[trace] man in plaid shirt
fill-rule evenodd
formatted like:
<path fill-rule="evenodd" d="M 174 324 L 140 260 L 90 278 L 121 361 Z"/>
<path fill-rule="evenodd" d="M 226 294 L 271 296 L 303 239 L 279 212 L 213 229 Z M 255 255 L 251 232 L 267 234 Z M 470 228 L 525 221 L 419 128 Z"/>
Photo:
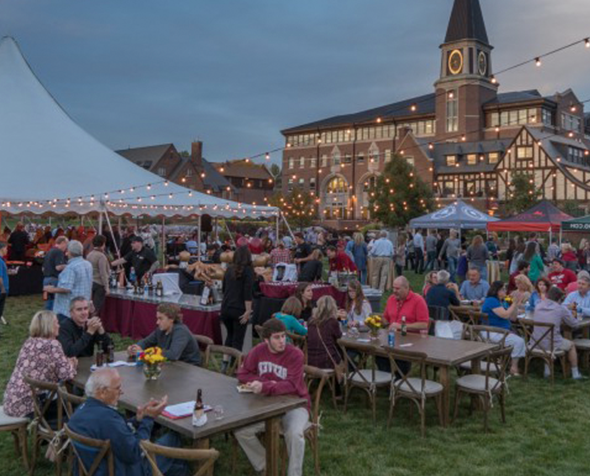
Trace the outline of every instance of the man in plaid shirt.
<path fill-rule="evenodd" d="M 272 250 L 270 254 L 271 260 L 271 265 L 274 266 L 279 263 L 284 263 L 291 264 L 291 255 L 290 250 L 286 249 L 283 243 L 279 242 L 278 246 Z"/>
<path fill-rule="evenodd" d="M 69 258 L 68 264 L 59 276 L 57 286 L 53 286 L 49 285 L 44 287 L 44 291 L 56 294 L 53 310 L 60 321 L 66 318 L 70 318 L 70 303 L 73 298 L 78 297 L 84 297 L 91 305 L 92 289 L 92 276 L 93 278 L 92 266 L 88 261 L 83 258 L 83 246 L 81 242 L 73 240 L 68 243 L 67 251 Z"/>

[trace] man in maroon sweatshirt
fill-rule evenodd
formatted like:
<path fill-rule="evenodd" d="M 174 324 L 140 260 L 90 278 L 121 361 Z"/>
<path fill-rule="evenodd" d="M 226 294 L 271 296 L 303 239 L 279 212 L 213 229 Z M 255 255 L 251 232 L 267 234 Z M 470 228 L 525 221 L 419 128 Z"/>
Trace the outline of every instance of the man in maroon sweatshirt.
<path fill-rule="evenodd" d="M 262 333 L 263 342 L 254 347 L 248 354 L 237 375 L 240 382 L 244 384 L 256 394 L 271 395 L 294 395 L 308 400 L 308 408 L 299 408 L 289 411 L 282 417 L 282 428 L 289 456 L 288 476 L 301 476 L 305 450 L 304 430 L 309 426 L 309 416 L 310 398 L 304 379 L 304 356 L 301 350 L 294 346 L 286 344 L 286 328 L 282 321 L 273 318 L 264 323 Z M 264 430 L 264 424 L 260 423 L 247 427 L 235 432 L 235 436 L 255 470 L 261 473 L 265 472 L 266 458 L 265 449 L 256 435 Z"/>

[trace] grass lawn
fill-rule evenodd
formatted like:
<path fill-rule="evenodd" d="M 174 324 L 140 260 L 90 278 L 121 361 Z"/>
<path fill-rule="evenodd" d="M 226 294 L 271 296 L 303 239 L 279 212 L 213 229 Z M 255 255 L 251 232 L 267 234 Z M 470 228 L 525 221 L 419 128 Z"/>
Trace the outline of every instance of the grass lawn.
<path fill-rule="evenodd" d="M 359 392 L 353 394 L 347 415 L 333 409 L 327 397 L 324 401 L 320 447 L 322 470 L 324 475 L 496 475 L 503 473 L 513 475 L 588 475 L 590 440 L 587 436 L 590 417 L 590 381 L 579 383 L 562 379 L 559 372 L 554 388 L 541 377 L 541 365 L 533 365 L 533 374 L 526 383 L 512 378 L 509 383 L 510 393 L 507 400 L 507 424 L 500 423 L 498 406 L 493 408 L 490 418 L 490 433 L 484 435 L 481 414 L 468 415 L 466 399 L 457 422 L 447 429 L 438 427 L 433 401 L 428 403 L 427 436 L 421 439 L 417 411 L 410 420 L 407 401 L 400 404 L 391 430 L 385 428 L 388 407 L 387 392 L 381 391 L 378 406 L 378 421 L 374 426 L 364 396 Z M 1 326 L 0 389 L 3 390 L 10 376 L 21 345 L 27 336 L 30 317 L 43 305 L 39 297 L 8 298 L 6 313 L 10 326 Z M 0 476 L 20 476 L 25 474 L 20 460 L 15 457 L 12 436 L 0 432 Z M 215 475 L 230 475 L 230 447 L 221 436 L 211 443 L 222 452 Z M 254 475 L 244 455 L 240 454 L 237 475 Z M 54 475 L 52 466 L 43 461 L 36 470 L 37 475 Z M 305 474 L 313 475 L 313 460 L 308 452 L 305 463 Z M 115 338 L 118 350 L 126 346 L 129 341 Z M 409 276 L 416 290 L 422 277 Z"/>

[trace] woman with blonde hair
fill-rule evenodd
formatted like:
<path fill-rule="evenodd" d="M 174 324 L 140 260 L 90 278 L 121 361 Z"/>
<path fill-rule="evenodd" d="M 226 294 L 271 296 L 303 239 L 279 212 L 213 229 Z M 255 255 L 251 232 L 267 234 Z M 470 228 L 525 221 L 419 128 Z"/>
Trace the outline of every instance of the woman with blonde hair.
<path fill-rule="evenodd" d="M 489 252 L 487 247 L 485 246 L 484 241 L 481 235 L 476 235 L 473 239 L 471 245 L 467 248 L 467 252 L 466 257 L 468 262 L 469 268 L 479 268 L 481 276 L 487 276 L 487 261 L 489 258 Z"/>
<path fill-rule="evenodd" d="M 77 364 L 77 358 L 66 358 L 61 345 L 58 341 L 59 327 L 57 316 L 52 311 L 39 311 L 33 317 L 29 329 L 29 337 L 22 346 L 14 369 L 5 391 L 3 409 L 6 414 L 13 417 L 32 417 L 34 410 L 34 402 L 31 389 L 25 381 L 23 377 L 28 376 L 36 380 L 51 383 L 56 383 L 73 379 L 76 374 Z M 49 418 L 57 414 L 57 405 L 49 410 Z"/>
<path fill-rule="evenodd" d="M 353 233 L 353 239 L 347 246 L 354 261 L 357 268 L 357 271 L 361 284 L 366 284 L 367 276 L 367 266 L 368 248 L 363 236 L 360 232 Z"/>
<path fill-rule="evenodd" d="M 523 302 L 522 308 L 530 299 L 532 294 L 535 290 L 529 278 L 525 275 L 522 274 L 515 277 L 514 281 L 517 289 L 513 291 L 510 295 L 515 301 Z"/>
<path fill-rule="evenodd" d="M 342 332 L 337 317 L 338 311 L 336 301 L 330 296 L 323 296 L 317 302 L 317 306 L 309 323 L 308 328 L 308 365 L 314 366 L 323 369 L 333 369 L 341 362 L 342 358 L 339 352 L 337 342 L 342 336 Z"/>
<path fill-rule="evenodd" d="M 575 253 L 571 244 L 567 243 L 562 243 L 561 248 L 561 258 L 564 263 L 564 267 L 573 271 L 577 271 L 578 263 L 578 258 Z"/>
<path fill-rule="evenodd" d="M 425 298 L 428 292 L 431 288 L 433 286 L 437 285 L 438 283 L 438 272 L 436 271 L 432 271 L 428 273 L 427 273 L 425 277 L 423 289 L 422 287 L 422 296 Z"/>

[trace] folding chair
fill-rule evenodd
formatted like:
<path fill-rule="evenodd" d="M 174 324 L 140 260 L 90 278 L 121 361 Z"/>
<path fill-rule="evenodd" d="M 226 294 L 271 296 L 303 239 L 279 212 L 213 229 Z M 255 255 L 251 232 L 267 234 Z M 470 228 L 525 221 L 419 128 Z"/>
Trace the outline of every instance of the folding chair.
<path fill-rule="evenodd" d="M 78 471 L 81 476 L 94 476 L 104 460 L 106 462 L 107 470 L 106 476 L 115 476 L 114 458 L 112 453 L 110 440 L 100 440 L 87 437 L 78 434 L 73 431 L 65 423 L 64 430 L 69 440 L 78 465 Z M 84 461 L 81 453 L 84 453 L 93 455 L 92 463 L 88 466 Z"/>
<path fill-rule="evenodd" d="M 425 405 L 427 398 L 434 398 L 436 402 L 439 419 L 441 426 L 444 425 L 443 417 L 442 400 L 443 386 L 439 383 L 426 378 L 426 362 L 427 355 L 423 353 L 414 352 L 386 347 L 392 371 L 392 378 L 390 384 L 390 406 L 387 427 L 390 427 L 397 399 L 404 398 L 408 399 L 418 407 L 421 419 L 421 436 L 425 436 L 426 411 Z M 410 377 L 399 368 L 398 361 L 403 361 L 412 363 L 417 365 L 420 377 Z"/>
<path fill-rule="evenodd" d="M 556 359 L 560 360 L 562 367 L 564 378 L 567 378 L 566 351 L 554 348 L 554 338 L 555 328 L 554 324 L 529 320 L 520 319 L 520 324 L 524 334 L 524 338 L 526 346 L 524 379 L 528 377 L 528 367 L 531 360 L 535 358 L 540 358 L 549 367 L 551 384 L 554 384 L 554 363 Z M 535 328 L 542 329 L 542 333 L 536 337 L 534 335 Z M 543 347 L 544 342 L 549 342 L 549 348 Z"/>

